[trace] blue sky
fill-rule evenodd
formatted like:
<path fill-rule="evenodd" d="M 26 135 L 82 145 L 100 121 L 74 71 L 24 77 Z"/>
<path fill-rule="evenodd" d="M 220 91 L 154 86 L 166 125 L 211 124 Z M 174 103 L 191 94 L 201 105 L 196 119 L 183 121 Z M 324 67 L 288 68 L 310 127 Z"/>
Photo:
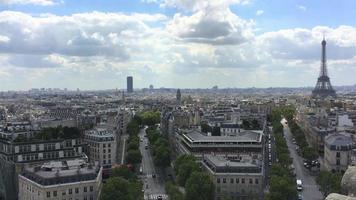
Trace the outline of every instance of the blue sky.
<path fill-rule="evenodd" d="M 330 74 L 333 85 L 344 85 L 355 84 L 353 77 L 356 72 L 356 20 L 356 1 L 348 0 L 341 1 L 303 0 L 218 0 L 104 0 L 0 0 L 0 78 L 5 81 L 0 86 L 0 90 L 21 90 L 36 87 L 48 87 L 93 89 L 124 88 L 126 75 L 134 76 L 135 87 L 146 87 L 150 84 L 161 87 L 202 88 L 218 85 L 222 87 L 288 87 L 313 86 L 317 78 L 320 60 L 320 42 L 322 34 L 326 33 Z"/>

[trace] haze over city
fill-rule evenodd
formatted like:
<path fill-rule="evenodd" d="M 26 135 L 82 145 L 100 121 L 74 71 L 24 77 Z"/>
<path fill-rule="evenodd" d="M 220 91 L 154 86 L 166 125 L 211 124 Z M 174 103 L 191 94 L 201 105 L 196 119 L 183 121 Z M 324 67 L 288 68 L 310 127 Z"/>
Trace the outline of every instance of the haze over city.
<path fill-rule="evenodd" d="M 272 87 L 314 87 L 320 69 L 321 41 L 325 34 L 327 45 L 328 69 L 333 85 L 354 85 L 356 70 L 356 22 L 355 1 L 347 0 L 341 2 L 336 0 L 324 1 L 293 0 L 289 1 L 275 0 L 270 1 L 250 0 L 221 0 L 217 1 L 195 0 L 109 0 L 105 1 L 95 0 L 90 1 L 52 0 L 0 0 L 0 75 L 1 81 L 0 90 L 27 90 L 31 88 L 105 89 L 125 88 L 126 76 L 133 76 L 135 80 L 135 88 L 147 88 L 151 83 L 156 87 L 189 88 L 210 88 L 217 84 L 219 88 Z"/>

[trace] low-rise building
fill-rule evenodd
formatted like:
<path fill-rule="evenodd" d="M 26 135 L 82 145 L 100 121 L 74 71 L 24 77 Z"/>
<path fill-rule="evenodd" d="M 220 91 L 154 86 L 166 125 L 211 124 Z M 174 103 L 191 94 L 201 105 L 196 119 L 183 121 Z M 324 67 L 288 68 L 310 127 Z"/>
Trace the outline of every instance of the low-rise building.
<path fill-rule="evenodd" d="M 335 171 L 339 172 L 340 171 L 345 171 L 351 162 L 352 150 L 356 147 L 355 143 L 352 139 L 352 138 L 346 135 L 337 133 L 338 134 L 332 134 L 328 135 L 325 139 L 324 162 L 324 166 L 327 170 L 335 172 Z"/>
<path fill-rule="evenodd" d="M 257 131 L 245 130 L 240 132 L 233 136 L 213 136 L 205 134 L 197 130 L 180 130 L 180 134 L 177 134 L 177 139 L 176 143 L 179 145 L 175 147 L 180 151 L 180 153 L 186 154 L 187 153 L 192 154 L 199 159 L 205 154 L 209 154 L 213 153 L 216 155 L 234 156 L 238 157 L 242 153 L 249 153 L 258 157 L 262 157 L 263 149 L 263 131 Z"/>
<path fill-rule="evenodd" d="M 226 158 L 221 156 L 205 155 L 202 162 L 204 167 L 209 173 L 215 186 L 215 200 L 222 200 L 225 198 L 231 199 L 248 200 L 263 199 L 264 180 L 263 163 L 262 161 L 245 155 L 242 159 L 234 160 L 230 160 Z"/>
<path fill-rule="evenodd" d="M 35 200 L 64 199 L 73 200 L 77 199 L 84 200 L 96 200 L 99 198 L 102 184 L 102 168 L 98 165 L 93 166 L 89 164 L 83 159 L 74 159 L 76 160 L 58 161 L 52 161 L 39 166 L 26 167 L 24 171 L 18 176 L 19 182 L 19 189 L 18 200 Z"/>
<path fill-rule="evenodd" d="M 116 138 L 117 138 L 113 131 L 114 130 L 109 130 L 105 128 L 95 128 L 85 132 L 85 140 L 88 144 L 89 152 L 89 156 L 90 162 L 98 161 L 100 165 L 104 167 L 105 168 L 111 168 L 112 165 L 116 163 L 116 151 L 117 147 Z"/>

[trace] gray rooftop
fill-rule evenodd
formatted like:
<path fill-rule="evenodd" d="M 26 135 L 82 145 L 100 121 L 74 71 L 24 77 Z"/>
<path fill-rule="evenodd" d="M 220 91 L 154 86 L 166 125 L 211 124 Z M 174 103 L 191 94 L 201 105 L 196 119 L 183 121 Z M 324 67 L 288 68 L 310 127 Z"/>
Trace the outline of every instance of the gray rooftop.
<path fill-rule="evenodd" d="M 328 145 L 343 146 L 355 145 L 355 144 L 351 137 L 341 134 L 329 134 L 325 139 L 325 141 Z"/>
<path fill-rule="evenodd" d="M 263 133 L 262 131 L 257 131 L 245 130 L 239 133 L 236 133 L 236 136 L 211 136 L 203 135 L 200 131 L 194 130 L 188 130 L 190 131 L 186 131 L 185 137 L 191 141 L 192 142 L 261 142 L 262 137 Z"/>

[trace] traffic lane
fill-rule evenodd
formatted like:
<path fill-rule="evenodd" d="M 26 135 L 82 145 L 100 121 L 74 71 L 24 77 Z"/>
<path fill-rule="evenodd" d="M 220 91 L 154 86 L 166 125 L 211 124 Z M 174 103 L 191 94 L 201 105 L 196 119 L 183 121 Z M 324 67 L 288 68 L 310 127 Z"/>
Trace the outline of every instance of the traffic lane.
<path fill-rule="evenodd" d="M 304 199 L 309 200 L 321 200 L 324 198 L 323 197 L 319 190 L 318 186 L 315 181 L 314 179 L 304 167 L 302 159 L 297 153 L 295 149 L 296 145 L 295 146 L 292 142 L 292 137 L 293 137 L 288 126 L 285 126 L 284 131 L 288 148 L 289 148 L 290 154 L 293 160 L 293 164 L 295 168 L 296 174 L 296 178 L 302 180 L 303 185 L 303 189 L 302 194 Z"/>
<path fill-rule="evenodd" d="M 145 135 L 145 130 L 143 129 L 142 128 L 139 134 L 140 140 L 140 149 L 142 156 L 143 175 L 144 189 L 144 193 L 146 197 L 152 195 L 156 196 L 165 194 L 164 182 L 160 181 L 156 174 L 153 157 L 150 150 L 149 145 L 148 138 L 144 137 Z M 154 179 L 152 175 L 156 176 Z M 148 146 L 147 150 L 146 146 Z"/>

